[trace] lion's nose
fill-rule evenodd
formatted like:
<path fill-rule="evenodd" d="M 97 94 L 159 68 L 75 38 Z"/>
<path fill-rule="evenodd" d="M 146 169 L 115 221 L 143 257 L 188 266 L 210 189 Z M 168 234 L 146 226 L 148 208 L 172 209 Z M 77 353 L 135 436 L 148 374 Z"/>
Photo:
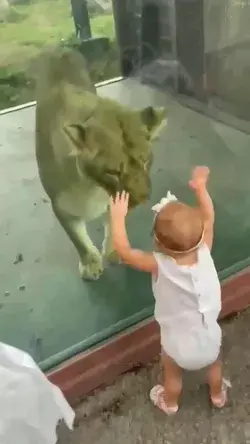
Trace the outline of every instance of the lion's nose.
<path fill-rule="evenodd" d="M 149 199 L 150 195 L 150 190 L 146 191 L 148 192 L 142 192 L 132 196 L 130 194 L 130 205 L 133 207 L 144 203 Z"/>

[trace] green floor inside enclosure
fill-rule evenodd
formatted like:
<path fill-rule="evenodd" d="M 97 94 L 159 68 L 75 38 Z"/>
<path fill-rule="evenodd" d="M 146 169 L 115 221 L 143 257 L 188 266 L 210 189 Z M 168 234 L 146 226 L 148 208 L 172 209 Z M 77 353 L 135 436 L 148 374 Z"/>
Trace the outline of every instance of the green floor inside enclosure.
<path fill-rule="evenodd" d="M 78 257 L 72 245 L 54 217 L 39 181 L 34 154 L 34 106 L 18 111 L 0 115 L 0 140 L 1 170 L 0 181 L 1 239 L 0 304 L 0 334 L 1 340 L 27 350 L 44 369 L 48 369 L 76 353 L 95 345 L 152 314 L 153 304 L 149 276 L 134 271 L 122 265 L 108 268 L 98 282 L 86 283 L 80 280 L 77 267 Z M 210 190 L 216 206 L 216 230 L 214 255 L 218 269 L 225 275 L 248 263 L 250 247 L 250 176 L 249 172 L 250 158 L 250 137 L 181 106 L 168 95 L 141 85 L 134 80 L 127 80 L 101 87 L 98 93 L 114 98 L 133 107 L 151 104 L 166 105 L 169 115 L 168 126 L 154 148 L 154 164 L 152 170 L 153 191 L 150 202 L 134 211 L 128 218 L 128 231 L 131 242 L 136 247 L 151 248 L 152 206 L 170 190 L 180 198 L 191 202 L 192 196 L 187 186 L 191 167 L 196 164 L 207 164 L 211 169 Z M 90 229 L 99 246 L 102 238 L 101 226 L 97 221 Z"/>

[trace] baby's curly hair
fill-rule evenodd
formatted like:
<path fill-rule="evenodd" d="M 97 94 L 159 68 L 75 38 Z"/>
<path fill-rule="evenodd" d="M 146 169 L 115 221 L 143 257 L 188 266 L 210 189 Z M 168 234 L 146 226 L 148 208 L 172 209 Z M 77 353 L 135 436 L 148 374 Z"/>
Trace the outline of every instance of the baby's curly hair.
<path fill-rule="evenodd" d="M 204 225 L 203 219 L 200 210 L 178 201 L 169 203 L 162 208 L 155 218 L 154 227 L 154 231 L 155 239 L 159 248 L 174 253 L 186 253 L 195 249 L 199 246 L 203 239 Z"/>

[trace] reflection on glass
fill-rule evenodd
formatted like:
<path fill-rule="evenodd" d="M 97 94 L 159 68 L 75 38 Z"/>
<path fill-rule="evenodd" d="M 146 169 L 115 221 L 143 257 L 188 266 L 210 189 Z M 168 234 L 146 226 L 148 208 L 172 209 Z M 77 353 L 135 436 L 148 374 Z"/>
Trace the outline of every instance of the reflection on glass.
<path fill-rule="evenodd" d="M 184 104 L 211 115 L 244 130 L 249 131 L 247 122 L 250 117 L 250 84 L 249 80 L 250 68 L 250 2 L 246 0 L 191 0 L 156 0 L 141 2 L 140 14 L 141 58 L 141 78 L 147 83 L 172 93 Z"/>
<path fill-rule="evenodd" d="M 32 73 L 32 63 L 44 48 L 53 45 L 66 45 L 77 46 L 88 58 L 92 76 L 95 82 L 105 80 L 119 75 L 119 66 L 115 42 L 115 35 L 112 5 L 111 0 L 67 0 L 0 0 L 0 110 L 35 100 Z"/>
<path fill-rule="evenodd" d="M 247 0 L 210 0 L 204 3 L 204 18 L 206 69 L 206 75 L 208 91 L 210 98 L 215 106 L 224 110 L 242 119 L 249 120 L 250 116 L 250 28 L 250 2 Z"/>

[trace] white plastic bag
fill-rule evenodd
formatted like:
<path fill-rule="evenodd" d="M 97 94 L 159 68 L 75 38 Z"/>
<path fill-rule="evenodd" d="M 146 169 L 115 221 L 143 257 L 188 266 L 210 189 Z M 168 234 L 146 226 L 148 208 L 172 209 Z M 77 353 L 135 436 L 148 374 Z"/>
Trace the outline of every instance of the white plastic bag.
<path fill-rule="evenodd" d="M 62 418 L 68 427 L 72 430 L 75 415 L 59 388 L 50 383 L 31 357 L 26 353 L 20 350 L 0 342 L 0 444 L 57 444 L 56 428 L 58 423 Z"/>

